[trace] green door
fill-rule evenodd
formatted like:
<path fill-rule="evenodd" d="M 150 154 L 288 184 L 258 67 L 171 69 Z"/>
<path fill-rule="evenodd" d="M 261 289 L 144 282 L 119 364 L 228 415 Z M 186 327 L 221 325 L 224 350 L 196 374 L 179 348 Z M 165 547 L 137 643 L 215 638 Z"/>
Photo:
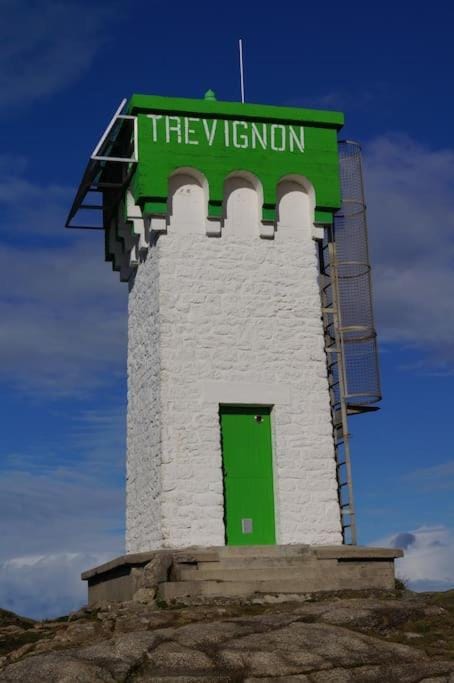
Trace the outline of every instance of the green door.
<path fill-rule="evenodd" d="M 275 529 L 270 409 L 262 407 L 248 407 L 220 406 L 220 412 L 224 477 L 226 543 L 230 545 L 258 545 L 275 543 Z"/>

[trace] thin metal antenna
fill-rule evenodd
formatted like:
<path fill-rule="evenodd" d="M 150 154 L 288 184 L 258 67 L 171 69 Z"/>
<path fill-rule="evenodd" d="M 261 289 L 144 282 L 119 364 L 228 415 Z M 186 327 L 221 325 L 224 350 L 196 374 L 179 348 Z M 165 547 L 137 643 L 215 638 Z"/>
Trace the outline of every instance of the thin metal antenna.
<path fill-rule="evenodd" d="M 244 81 L 243 53 L 243 43 L 242 39 L 239 39 L 239 48 L 240 70 L 240 79 L 241 97 L 241 101 L 244 105 L 245 102 Z"/>

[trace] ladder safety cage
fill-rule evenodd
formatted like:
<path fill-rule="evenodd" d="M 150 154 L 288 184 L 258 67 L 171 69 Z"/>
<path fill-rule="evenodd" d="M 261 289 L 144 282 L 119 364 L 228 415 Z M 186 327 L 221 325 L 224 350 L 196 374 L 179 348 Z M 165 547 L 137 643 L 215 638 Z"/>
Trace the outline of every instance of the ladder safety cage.
<path fill-rule="evenodd" d="M 332 267 L 338 287 L 341 341 L 343 346 L 345 370 L 345 399 L 349 407 L 356 412 L 365 412 L 367 408 L 381 400 L 381 393 L 376 332 L 373 312 L 371 271 L 369 256 L 366 211 L 363 182 L 360 144 L 350 141 L 341 141 L 339 146 L 342 204 L 341 208 L 334 216 L 334 236 L 335 249 Z"/>
<path fill-rule="evenodd" d="M 104 132 L 90 157 L 67 218 L 65 227 L 93 230 L 102 230 L 109 225 L 118 205 L 122 198 L 125 189 L 129 184 L 138 162 L 138 134 L 137 117 L 126 113 L 127 100 L 123 99 Z M 101 225 L 87 224 L 73 224 L 82 211 L 101 212 Z M 98 203 L 92 203 L 89 197 L 94 194 L 102 200 Z"/>
<path fill-rule="evenodd" d="M 366 212 L 361 163 L 361 150 L 358 143 L 350 141 L 340 141 L 339 146 L 339 156 L 342 205 L 335 215 L 333 225 L 326 230 L 324 239 L 319 245 L 320 279 L 323 324 L 336 461 L 337 481 L 343 540 L 344 544 L 356 544 L 356 524 L 351 469 L 348 416 L 378 410 L 376 403 L 381 400 L 381 395 L 376 334 L 373 315 L 371 277 L 368 249 Z"/>

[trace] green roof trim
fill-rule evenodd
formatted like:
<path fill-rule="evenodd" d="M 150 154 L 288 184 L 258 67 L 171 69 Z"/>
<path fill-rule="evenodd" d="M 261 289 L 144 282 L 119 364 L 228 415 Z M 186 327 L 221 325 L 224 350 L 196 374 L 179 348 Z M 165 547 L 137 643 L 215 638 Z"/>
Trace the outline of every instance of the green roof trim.
<path fill-rule="evenodd" d="M 208 99 L 171 98 L 152 95 L 133 94 L 128 103 L 128 111 L 132 114 L 151 111 L 162 113 L 177 114 L 183 115 L 196 113 L 202 116 L 229 118 L 245 120 L 267 121 L 319 125 L 339 130 L 344 124 L 344 115 L 340 112 L 281 106 L 220 101 Z"/>

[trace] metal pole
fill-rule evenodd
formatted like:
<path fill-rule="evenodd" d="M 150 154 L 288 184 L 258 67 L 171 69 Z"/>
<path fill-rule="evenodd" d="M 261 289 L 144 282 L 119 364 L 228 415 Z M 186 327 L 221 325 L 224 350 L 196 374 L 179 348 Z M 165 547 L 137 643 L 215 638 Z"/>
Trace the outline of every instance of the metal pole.
<path fill-rule="evenodd" d="M 245 101 L 244 80 L 243 54 L 243 46 L 242 39 L 239 39 L 239 48 L 240 70 L 240 81 L 241 97 L 241 101 L 244 105 Z"/>

